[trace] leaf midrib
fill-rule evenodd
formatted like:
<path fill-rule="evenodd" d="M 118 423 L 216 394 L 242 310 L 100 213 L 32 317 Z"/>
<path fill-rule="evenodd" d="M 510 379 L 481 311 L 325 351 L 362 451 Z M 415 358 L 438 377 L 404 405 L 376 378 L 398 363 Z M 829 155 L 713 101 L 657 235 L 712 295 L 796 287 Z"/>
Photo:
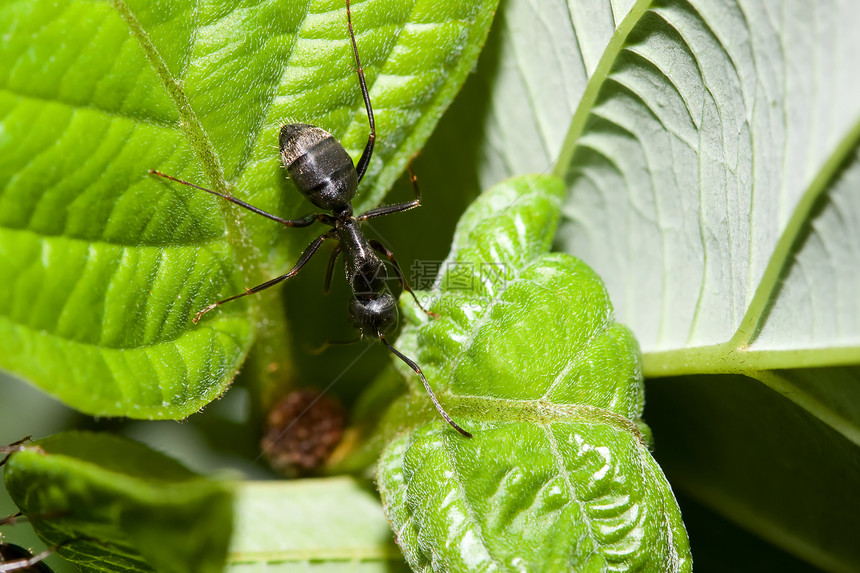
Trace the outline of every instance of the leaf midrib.
<path fill-rule="evenodd" d="M 561 150 L 552 173 L 562 179 L 566 178 L 568 168 L 579 143 L 579 139 L 583 132 L 594 108 L 598 96 L 604 83 L 609 77 L 609 73 L 625 46 L 627 38 L 641 18 L 645 12 L 649 10 L 653 0 L 637 0 L 622 21 L 616 28 L 606 47 L 594 72 L 589 79 L 573 117 L 568 131 L 564 139 Z"/>
<path fill-rule="evenodd" d="M 726 344 L 738 348 L 754 344 L 765 325 L 773 302 L 773 295 L 778 289 L 783 276 L 790 266 L 790 259 L 804 226 L 810 222 L 809 218 L 819 198 L 831 189 L 847 161 L 860 144 L 860 116 L 854 122 L 853 126 L 842 139 L 819 170 L 817 174 L 797 203 L 794 211 L 775 246 L 755 293 L 735 333 Z"/>
<path fill-rule="evenodd" d="M 445 401 L 452 411 L 466 412 L 470 419 L 492 422 L 502 421 L 515 422 L 528 422 L 539 424 L 574 422 L 599 425 L 607 425 L 633 435 L 643 446 L 647 446 L 645 438 L 638 426 L 633 421 L 619 413 L 605 408 L 583 404 L 558 403 L 543 399 L 512 399 L 483 396 L 451 395 Z"/>
<path fill-rule="evenodd" d="M 185 93 L 180 80 L 174 78 L 168 67 L 150 38 L 128 6 L 123 0 L 110 0 L 116 10 L 128 27 L 131 34 L 137 41 L 156 74 L 176 107 L 180 117 L 177 128 L 185 134 L 190 146 L 195 152 L 208 179 L 218 191 L 225 192 L 227 185 L 221 165 L 206 132 L 191 105 Z"/>
<path fill-rule="evenodd" d="M 840 348 L 813 349 L 802 351 L 752 351 L 741 348 L 730 348 L 726 343 L 717 345 L 643 354 L 643 374 L 648 377 L 706 374 L 740 374 L 752 379 L 751 383 L 762 383 L 781 394 L 854 443 L 860 446 L 860 428 L 855 421 L 844 417 L 831 406 L 810 395 L 782 376 L 779 371 L 794 368 L 816 368 L 843 365 L 856 365 L 860 356 L 860 346 Z M 787 358 L 796 358 L 790 365 Z"/>
<path fill-rule="evenodd" d="M 216 190 L 222 193 L 228 193 L 228 185 L 217 154 L 208 136 L 187 97 L 180 81 L 172 75 L 169 68 L 148 35 L 124 0 L 110 0 L 112 4 L 140 46 L 145 56 L 176 107 L 180 117 L 178 129 L 185 133 L 189 145 L 197 156 L 204 174 Z M 262 282 L 261 270 L 257 262 L 260 258 L 253 256 L 255 251 L 251 243 L 249 234 L 243 225 L 240 213 L 224 202 L 220 206 L 226 226 L 225 238 L 232 246 L 241 268 L 245 269 L 246 280 L 251 279 L 253 285 Z M 247 307 L 250 316 L 260 316 L 263 300 L 280 311 L 275 295 L 259 297 L 251 297 Z M 274 327 L 276 331 L 281 332 L 285 327 L 282 325 Z M 278 312 L 275 316 L 282 317 L 284 313 Z M 183 71 L 189 67 L 187 63 L 183 67 Z M 274 361 L 274 363 L 281 363 L 283 359 Z M 199 27 L 194 32 L 195 39 Z M 279 322 L 273 318 L 270 322 Z"/>
<path fill-rule="evenodd" d="M 447 367 L 441 369 L 446 375 L 448 385 L 445 391 L 454 396 L 466 396 L 458 394 L 450 393 L 450 385 L 459 366 L 467 357 L 468 352 L 474 343 L 477 335 L 491 320 L 492 312 L 497 305 L 502 303 L 506 304 L 511 301 L 502 300 L 505 293 L 512 285 L 521 281 L 523 273 L 552 254 L 542 250 L 529 261 L 522 266 L 514 268 L 513 277 L 487 296 L 475 293 L 486 304 L 482 306 L 482 313 L 471 323 L 466 340 L 461 344 L 459 356 Z M 528 198 L 543 199 L 545 196 L 530 186 L 527 191 L 518 194 L 509 208 L 513 207 L 515 202 Z M 442 264 L 442 268 L 450 268 L 450 266 L 459 262 L 459 253 L 455 246 Z M 459 236 L 459 229 L 456 229 L 452 244 L 456 246 L 462 244 L 463 238 Z M 556 215 L 552 227 L 553 231 L 557 228 L 560 215 L 560 211 L 556 208 Z M 436 281 L 440 286 L 442 279 L 441 273 Z M 470 234 L 473 230 L 469 230 L 466 234 Z M 443 292 L 449 295 L 449 290 Z M 533 284 L 537 284 L 532 281 L 527 281 Z"/>

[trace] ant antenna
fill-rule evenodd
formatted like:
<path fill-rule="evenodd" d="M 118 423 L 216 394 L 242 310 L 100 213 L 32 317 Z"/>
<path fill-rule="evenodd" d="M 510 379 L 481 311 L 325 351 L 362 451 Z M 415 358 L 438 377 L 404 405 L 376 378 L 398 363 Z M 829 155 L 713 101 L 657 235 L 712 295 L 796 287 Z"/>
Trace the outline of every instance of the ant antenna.
<path fill-rule="evenodd" d="M 348 27 L 353 51 L 357 67 L 360 87 L 367 112 L 370 129 L 370 132 L 367 144 L 356 166 L 359 183 L 362 179 L 370 162 L 374 146 L 376 136 L 374 116 L 370 100 L 363 69 L 360 60 L 351 17 L 350 0 L 346 0 L 346 7 Z"/>
<path fill-rule="evenodd" d="M 305 345 L 305 350 L 312 355 L 317 355 L 321 354 L 330 348 L 336 346 L 345 346 L 361 342 L 363 338 L 359 338 L 347 340 L 328 340 L 317 346 Z"/>
<path fill-rule="evenodd" d="M 416 363 L 392 346 L 382 334 L 378 332 L 378 337 L 388 349 L 405 363 L 415 372 L 419 375 L 427 392 L 440 415 L 456 430 L 465 437 L 469 438 L 473 437 L 471 433 L 467 431 L 454 422 L 444 409 L 437 399 L 420 367 Z"/>

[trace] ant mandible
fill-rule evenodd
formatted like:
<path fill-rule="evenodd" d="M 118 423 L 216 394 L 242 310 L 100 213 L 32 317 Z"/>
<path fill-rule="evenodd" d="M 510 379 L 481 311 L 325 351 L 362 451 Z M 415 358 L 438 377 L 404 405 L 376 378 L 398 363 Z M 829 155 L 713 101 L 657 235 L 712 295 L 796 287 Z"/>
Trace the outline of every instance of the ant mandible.
<path fill-rule="evenodd" d="M 436 316 L 423 308 L 406 281 L 393 253 L 377 241 L 367 239 L 361 230 L 361 224 L 366 220 L 412 209 L 419 206 L 421 197 L 416 178 L 410 173 L 415 195 L 414 201 L 371 209 L 357 216 L 353 214 L 352 200 L 370 162 L 376 137 L 374 117 L 363 70 L 360 61 L 351 19 L 350 2 L 346 0 L 347 22 L 361 90 L 367 112 L 370 132 L 366 146 L 356 166 L 344 148 L 329 132 L 315 126 L 300 123 L 285 125 L 280 131 L 279 146 L 284 165 L 299 191 L 314 205 L 331 213 L 312 213 L 295 220 L 282 219 L 229 195 L 201 187 L 151 169 L 151 174 L 210 193 L 288 227 L 306 227 L 317 222 L 333 227 L 310 243 L 293 268 L 284 274 L 234 296 L 216 302 L 199 311 L 193 319 L 195 325 L 204 314 L 224 303 L 264 290 L 296 275 L 326 240 L 337 240 L 329 261 L 325 282 L 325 292 L 329 288 L 334 266 L 340 254 L 344 255 L 346 276 L 353 294 L 349 306 L 350 321 L 362 337 L 376 337 L 395 355 L 419 375 L 427 392 L 440 415 L 464 437 L 472 435 L 452 420 L 437 399 L 419 366 L 389 343 L 385 336 L 395 328 L 397 323 L 397 303 L 386 287 L 387 274 L 384 264 L 377 254 L 385 255 L 394 269 L 403 289 L 411 294 L 417 304 L 430 316 Z"/>

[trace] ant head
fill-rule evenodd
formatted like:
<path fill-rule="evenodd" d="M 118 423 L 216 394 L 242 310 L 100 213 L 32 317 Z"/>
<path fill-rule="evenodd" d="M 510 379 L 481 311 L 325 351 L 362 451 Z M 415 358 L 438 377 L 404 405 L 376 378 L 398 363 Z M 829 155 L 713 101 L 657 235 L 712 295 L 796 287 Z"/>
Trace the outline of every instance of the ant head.
<path fill-rule="evenodd" d="M 352 325 L 360 331 L 362 337 L 375 338 L 380 334 L 386 335 L 396 327 L 398 318 L 397 305 L 393 296 L 386 292 L 375 298 L 363 298 L 353 297 L 350 302 L 349 312 Z"/>
<path fill-rule="evenodd" d="M 283 162 L 296 186 L 301 193 L 317 207 L 328 210 L 343 210 L 347 208 L 355 194 L 358 186 L 358 176 L 352 159 L 340 143 L 328 132 L 311 124 L 287 124 L 280 129 L 279 146 Z"/>

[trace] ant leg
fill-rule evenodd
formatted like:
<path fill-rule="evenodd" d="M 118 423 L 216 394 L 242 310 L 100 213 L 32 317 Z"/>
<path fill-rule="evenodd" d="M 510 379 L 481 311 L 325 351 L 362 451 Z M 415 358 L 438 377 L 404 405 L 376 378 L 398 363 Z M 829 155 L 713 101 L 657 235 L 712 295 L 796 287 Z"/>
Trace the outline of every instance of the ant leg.
<path fill-rule="evenodd" d="M 418 185 L 416 176 L 410 166 L 408 170 L 415 194 L 415 199 L 409 202 L 379 207 L 367 211 L 361 215 L 357 216 L 357 220 L 361 222 L 368 219 L 387 215 L 400 212 L 407 211 L 420 206 L 421 197 L 421 193 Z"/>
<path fill-rule="evenodd" d="M 350 0 L 346 0 L 346 8 L 349 32 L 353 51 L 355 58 L 359 79 L 360 87 L 367 112 L 370 129 L 368 141 L 356 167 L 359 182 L 361 181 L 368 167 L 372 154 L 376 137 L 374 116 L 370 100 L 363 69 L 361 65 L 353 28 L 350 7 Z"/>
<path fill-rule="evenodd" d="M 332 346 L 345 346 L 361 342 L 363 338 L 359 338 L 348 340 L 329 340 L 316 347 L 312 347 L 308 345 L 305 346 L 306 351 L 310 354 L 314 355 L 318 355 L 322 353 Z"/>
<path fill-rule="evenodd" d="M 262 291 L 275 285 L 296 275 L 309 260 L 322 244 L 326 240 L 334 237 L 334 229 L 315 239 L 305 250 L 293 268 L 285 274 L 265 282 L 250 289 L 246 288 L 246 292 L 219 301 L 210 305 L 198 312 L 192 320 L 193 324 L 197 324 L 202 315 L 227 302 Z"/>
<path fill-rule="evenodd" d="M 25 549 L 13 544 L 3 543 L 3 560 L 0 564 L 0 572 L 23 571 L 27 571 L 50 572 L 52 570 L 46 567 L 46 564 L 40 563 L 55 552 L 51 549 L 47 549 L 35 555 Z"/>
<path fill-rule="evenodd" d="M 250 211 L 277 222 L 288 227 L 306 227 L 318 221 L 330 226 L 334 226 L 334 219 L 331 215 L 324 213 L 312 213 L 295 220 L 288 220 L 278 217 L 253 206 L 232 196 L 220 193 L 174 177 L 155 170 L 150 169 L 148 173 L 163 178 L 204 191 L 222 198 Z"/>
<path fill-rule="evenodd" d="M 446 421 L 464 437 L 471 438 L 472 434 L 467 431 L 454 422 L 441 405 L 437 399 L 419 366 L 413 361 L 407 357 L 390 344 L 381 333 L 377 333 L 378 337 L 388 349 L 405 363 L 415 372 L 421 377 L 424 386 L 437 410 Z"/>
<path fill-rule="evenodd" d="M 0 526 L 7 525 L 13 525 L 17 523 L 19 519 L 23 519 L 25 517 L 22 511 L 4 518 L 0 519 Z"/>
<path fill-rule="evenodd" d="M 342 250 L 338 243 L 334 248 L 330 256 L 327 269 L 324 286 L 323 293 L 327 295 L 330 291 L 330 286 L 334 268 L 337 260 Z"/>
<path fill-rule="evenodd" d="M 412 289 L 406 281 L 399 264 L 396 259 L 393 253 L 382 244 L 375 240 L 370 240 L 371 247 L 377 252 L 386 256 L 392 265 L 396 273 L 404 291 L 407 291 L 412 297 L 419 308 L 429 316 L 432 318 L 439 318 L 438 314 L 428 310 L 423 307 Z"/>

